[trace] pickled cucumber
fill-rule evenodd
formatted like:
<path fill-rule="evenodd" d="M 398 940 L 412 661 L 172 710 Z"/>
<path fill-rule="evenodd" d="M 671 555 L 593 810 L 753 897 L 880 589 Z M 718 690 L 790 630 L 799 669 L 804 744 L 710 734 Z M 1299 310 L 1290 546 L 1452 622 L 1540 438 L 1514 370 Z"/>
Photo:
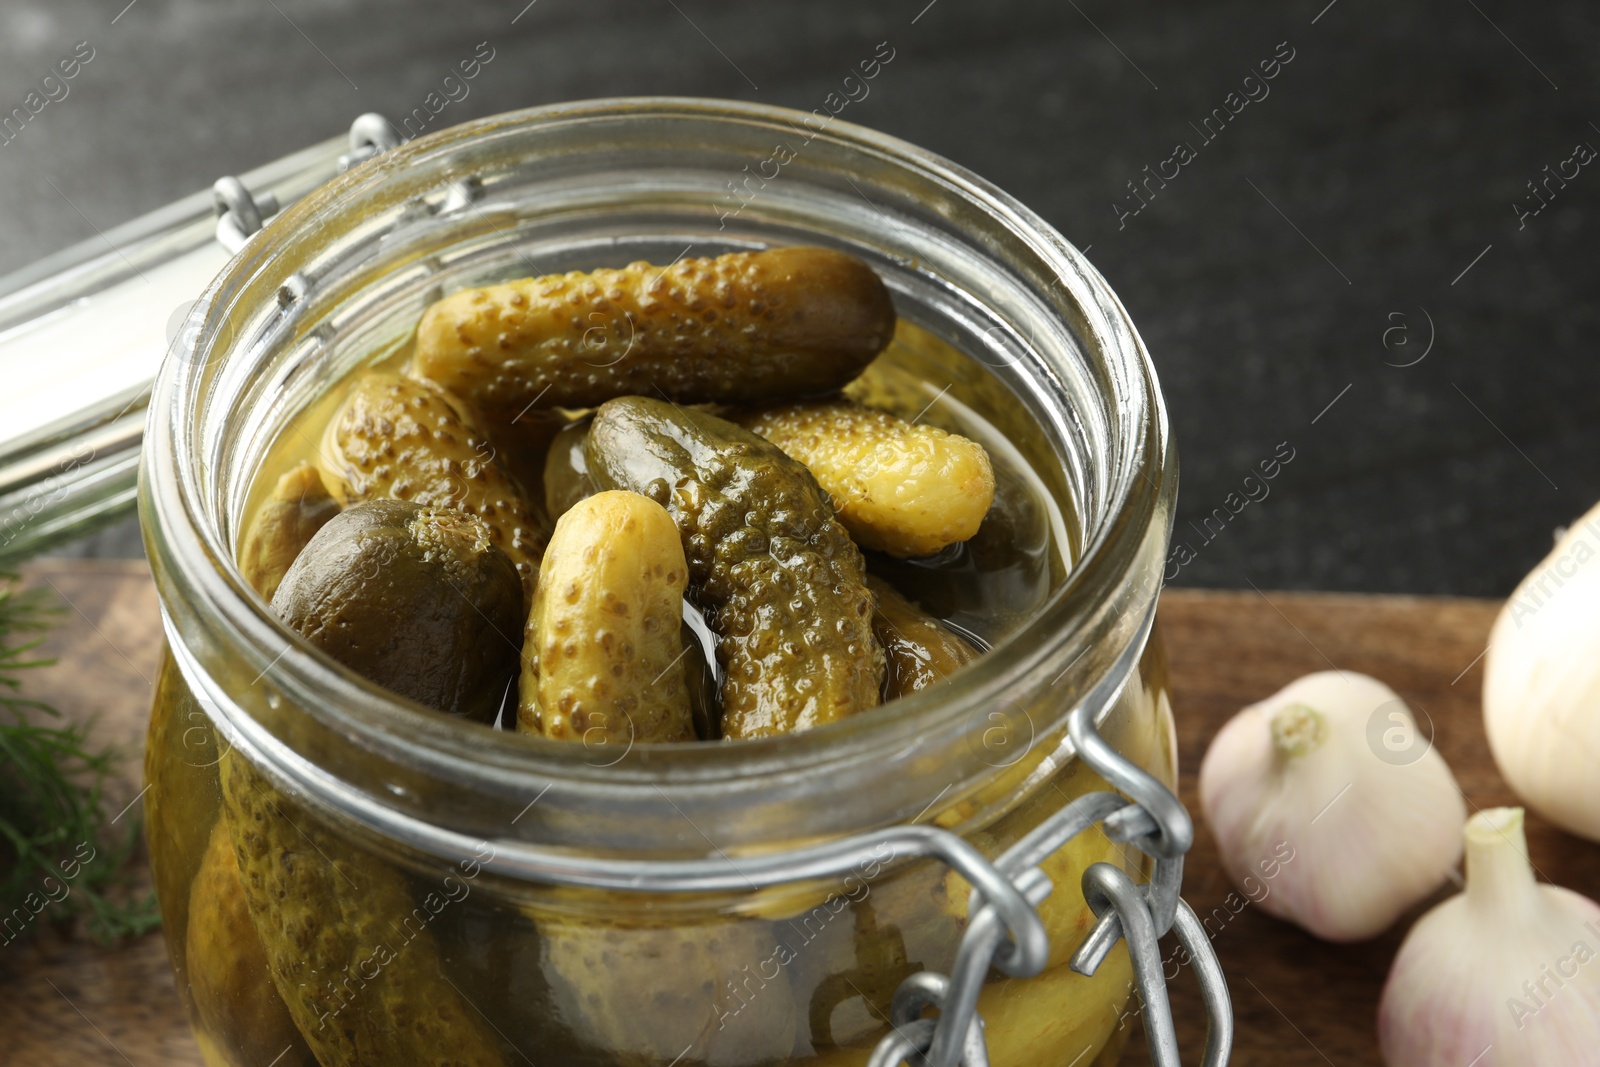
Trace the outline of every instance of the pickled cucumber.
<path fill-rule="evenodd" d="M 458 292 L 430 306 L 419 323 L 410 373 L 434 382 L 481 412 L 514 414 L 531 406 L 586 408 L 619 396 L 658 393 L 677 402 L 760 403 L 827 394 L 850 382 L 892 338 L 896 315 L 884 284 L 866 263 L 845 253 L 817 247 L 792 247 L 679 261 L 661 269 L 639 261 L 624 268 L 546 276 Z"/>
<path fill-rule="evenodd" d="M 492 544 L 487 524 L 463 512 L 396 500 L 374 500 L 344 511 L 321 528 L 286 573 L 271 604 L 283 622 L 340 663 L 402 695 L 450 714 L 492 723 L 518 670 L 524 617 L 521 583 L 508 557 Z"/>
<path fill-rule="evenodd" d="M 616 746 L 620 752 L 633 742 L 676 742 L 696 739 L 686 676 L 687 651 L 682 636 L 682 598 L 689 574 L 675 523 L 661 504 L 632 492 L 607 491 L 578 502 L 560 518 L 544 559 L 532 612 L 539 668 L 537 694 L 524 694 L 519 711 L 519 728 L 553 738 Z"/>
<path fill-rule="evenodd" d="M 589 469 L 597 485 L 642 493 L 664 505 L 678 526 L 690 572 L 691 594 L 720 638 L 716 654 L 724 667 L 722 733 L 728 739 L 752 738 L 813 728 L 879 705 L 885 655 L 870 627 L 876 601 L 866 584 L 862 555 L 836 519 L 810 471 L 766 441 L 716 416 L 648 398 L 629 397 L 607 402 L 596 414 L 585 445 Z"/>
<path fill-rule="evenodd" d="M 208 716 L 175 669 L 170 650 L 166 650 L 157 680 L 145 748 L 144 771 L 145 837 L 168 949 L 180 989 L 187 987 L 187 936 L 190 887 L 202 861 L 214 823 L 214 813 L 207 805 L 196 810 L 195 797 L 210 798 L 215 792 L 215 767 L 219 749 L 217 736 Z"/>
<path fill-rule="evenodd" d="M 191 887 L 187 935 L 187 977 L 200 1027 L 216 1047 L 229 1050 L 225 1060 L 234 1067 L 253 1067 L 270 1062 L 278 1067 L 310 1067 L 313 1061 L 271 979 L 264 947 L 251 919 L 229 830 L 224 819 L 216 822 L 200 868 Z"/>
<path fill-rule="evenodd" d="M 504 1059 L 480 1016 L 449 982 L 429 921 L 449 902 L 437 892 L 414 902 L 403 875 L 375 856 L 351 845 L 278 790 L 236 750 L 219 763 L 222 795 L 248 908 L 259 933 L 273 980 L 289 1014 L 322 1067 L 502 1067 Z"/>
<path fill-rule="evenodd" d="M 267 600 L 271 600 L 283 576 L 305 545 L 326 522 L 339 512 L 339 506 L 328 491 L 315 467 L 308 463 L 301 463 L 278 479 L 270 496 L 258 509 L 245 536 L 239 557 L 240 569 L 247 582 Z"/>
<path fill-rule="evenodd" d="M 787 1063 L 795 1041 L 797 1014 L 788 974 L 777 962 L 779 949 L 768 925 L 754 920 L 719 920 L 694 926 L 647 926 L 544 915 L 537 923 L 546 943 L 546 970 L 558 1010 L 583 1044 L 605 1054 L 604 1063 L 657 1067 L 670 1064 L 771 1065 Z M 638 908 L 630 899 L 618 910 Z"/>
<path fill-rule="evenodd" d="M 579 501 L 595 493 L 595 487 L 588 474 L 587 462 L 584 457 L 584 444 L 589 424 L 585 421 L 564 428 L 552 442 L 546 457 L 542 481 L 547 513 L 553 523 Z"/>
<path fill-rule="evenodd" d="M 867 583 L 877 599 L 877 610 L 873 619 L 873 629 L 886 652 L 887 668 L 885 699 L 895 699 L 932 686 L 980 656 L 977 650 L 908 600 L 882 579 L 869 575 Z"/>
<path fill-rule="evenodd" d="M 331 491 L 345 504 L 388 498 L 460 510 L 476 516 L 489 526 L 492 542 L 510 557 L 522 577 L 530 603 L 545 538 L 519 488 L 502 468 L 482 431 L 450 398 L 427 384 L 390 373 L 368 372 L 355 380 L 328 427 L 320 455 L 322 472 Z"/>
<path fill-rule="evenodd" d="M 807 466 L 830 496 L 841 521 L 860 545 L 901 557 L 924 557 L 974 536 L 994 500 L 995 480 L 989 457 L 980 444 L 935 427 L 918 424 L 844 400 L 787 404 L 741 415 L 738 421 Z"/>

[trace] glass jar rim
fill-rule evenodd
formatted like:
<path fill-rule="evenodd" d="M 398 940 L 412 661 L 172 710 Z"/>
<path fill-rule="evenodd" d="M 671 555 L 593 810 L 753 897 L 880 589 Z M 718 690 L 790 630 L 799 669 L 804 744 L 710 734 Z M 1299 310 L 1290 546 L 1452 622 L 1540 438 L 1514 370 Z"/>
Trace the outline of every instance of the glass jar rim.
<path fill-rule="evenodd" d="M 353 205 L 397 168 L 436 166 L 455 149 L 474 140 L 536 130 L 544 125 L 640 118 L 792 125 L 811 114 L 751 103 L 691 98 L 652 97 L 579 101 L 493 116 L 416 138 L 337 178 L 287 209 L 222 271 L 201 298 L 209 313 L 193 343 L 207 358 L 168 358 L 156 383 L 139 492 L 148 543 L 172 643 L 184 644 L 184 619 L 198 619 L 263 668 L 262 676 L 290 699 L 313 698 L 326 726 L 377 757 L 411 765 L 445 778 L 493 778 L 504 788 L 536 789 L 542 782 L 631 796 L 674 795 L 675 790 L 823 775 L 851 766 L 884 768 L 916 741 L 970 733 L 973 710 L 1005 702 L 1009 690 L 1044 668 L 1085 659 L 1099 668 L 1066 690 L 1080 697 L 1093 691 L 1131 643 L 1142 644 L 1161 578 L 1137 557 L 1153 531 L 1164 546 L 1176 476 L 1166 414 L 1149 355 L 1116 295 L 1089 262 L 1037 214 L 968 170 L 897 138 L 835 119 L 817 135 L 841 149 L 883 158 L 954 190 L 1027 246 L 1058 275 L 1061 315 L 1076 314 L 1093 337 L 1094 349 L 1128 390 L 1112 408 L 1117 449 L 1106 513 L 1088 533 L 1072 571 L 1039 611 L 1000 647 L 938 687 L 820 730 L 732 745 L 642 746 L 639 759 L 601 768 L 579 757 L 571 745 L 508 734 L 506 743 L 484 746 L 481 728 L 428 713 L 318 657 L 282 654 L 288 632 L 246 584 L 215 512 L 194 416 L 214 381 L 209 346 L 228 343 L 217 335 L 218 313 L 291 241 Z M 279 765 L 276 770 L 312 792 L 327 785 L 310 765 L 257 730 L 242 732 L 222 722 L 230 740 Z M 1141 589 L 1128 605 L 1117 598 L 1135 580 Z M 1109 638 L 1116 647 L 1086 655 Z"/>

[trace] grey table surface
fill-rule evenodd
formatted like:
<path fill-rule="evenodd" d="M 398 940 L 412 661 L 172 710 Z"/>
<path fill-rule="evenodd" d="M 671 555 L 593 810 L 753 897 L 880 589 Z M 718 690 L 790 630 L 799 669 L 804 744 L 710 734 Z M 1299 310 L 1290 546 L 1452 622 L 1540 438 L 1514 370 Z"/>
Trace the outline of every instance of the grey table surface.
<path fill-rule="evenodd" d="M 495 56 L 438 124 L 564 99 L 623 94 L 712 95 L 813 108 L 882 41 L 896 54 L 850 117 L 962 162 L 1023 199 L 1088 253 L 1126 302 L 1162 374 L 1183 462 L 1177 536 L 1194 550 L 1179 584 L 1503 595 L 1549 545 L 1550 534 L 1600 498 L 1600 367 L 1593 358 L 1597 174 L 1569 162 L 1579 143 L 1600 146 L 1593 51 L 1600 11 L 1580 0 L 1532 5 L 1487 0 L 1147 3 L 927 0 L 753 4 L 696 0 L 515 0 L 490 3 L 328 0 L 5 0 L 0 7 L 0 113 L 10 112 L 79 41 L 94 49 L 64 98 L 48 104 L 0 154 L 0 271 L 9 270 L 189 192 L 342 130 L 361 111 L 406 115 L 482 44 Z M 1225 526 L 1201 527 L 1260 462 L 1287 448 L 1294 460 Z M 1182 144 L 1195 156 L 1141 202 L 1128 191 Z M 138 553 L 136 533 L 126 524 L 67 551 L 106 555 Z M 1212 137 L 1202 123 L 1218 107 L 1238 112 Z M 1272 80 L 1245 80 L 1278 56 Z"/>

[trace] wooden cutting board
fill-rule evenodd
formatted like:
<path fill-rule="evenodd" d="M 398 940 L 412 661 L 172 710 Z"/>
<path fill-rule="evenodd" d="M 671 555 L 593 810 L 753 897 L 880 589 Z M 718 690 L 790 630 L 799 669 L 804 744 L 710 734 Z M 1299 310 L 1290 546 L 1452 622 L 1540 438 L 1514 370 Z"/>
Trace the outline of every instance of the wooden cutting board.
<path fill-rule="evenodd" d="M 1487 753 L 1479 713 L 1482 650 L 1498 604 L 1480 600 L 1173 590 L 1163 597 L 1161 623 L 1169 655 L 1187 805 L 1198 810 L 1192 781 L 1207 741 L 1231 714 L 1303 674 L 1336 667 L 1375 675 L 1432 719 L 1437 743 L 1475 809 L 1514 802 Z M 1374 942 L 1353 946 L 1328 946 L 1247 906 L 1233 915 L 1224 902 L 1232 888 L 1219 867 L 1214 842 L 1202 824 L 1187 865 L 1184 896 L 1202 917 L 1220 907 L 1213 941 L 1229 979 L 1238 1026 L 1232 1062 L 1240 1067 L 1311 1067 L 1377 1064 L 1374 1015 L 1386 969 L 1413 914 Z M 160 933 L 110 950 L 44 928 L 33 940 L 0 947 L 0 1062 L 41 1066 L 126 1063 L 138 1067 L 201 1067 L 202 1061 L 182 1015 Z M 162 644 L 155 595 L 144 563 L 40 561 L 25 568 L 29 582 L 53 586 L 71 607 L 62 626 L 49 634 L 44 651 L 63 662 L 28 676 L 27 692 L 80 721 L 95 720 L 95 737 L 127 748 L 125 799 L 137 797 L 142 733 Z M 1600 898 L 1600 847 L 1568 837 L 1530 815 L 1528 830 L 1533 861 L 1548 879 Z M 1198 1063 L 1205 1030 L 1195 987 L 1186 973 L 1172 987 L 1186 1064 Z M 1135 1034 L 1123 1063 L 1146 1063 L 1142 1034 Z"/>

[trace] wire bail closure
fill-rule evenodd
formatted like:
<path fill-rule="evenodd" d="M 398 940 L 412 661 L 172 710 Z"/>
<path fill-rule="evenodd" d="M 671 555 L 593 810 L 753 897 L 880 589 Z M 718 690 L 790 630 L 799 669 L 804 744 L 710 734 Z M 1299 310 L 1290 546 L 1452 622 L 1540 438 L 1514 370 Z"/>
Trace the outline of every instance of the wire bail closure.
<path fill-rule="evenodd" d="M 217 215 L 216 240 L 231 254 L 237 254 L 253 234 L 259 231 L 267 220 L 280 211 L 282 207 L 273 193 L 254 195 L 236 176 L 220 177 L 212 186 Z M 338 166 L 342 172 L 401 144 L 401 138 L 391 123 L 379 113 L 366 113 L 354 120 L 349 131 L 350 151 L 339 157 Z"/>
<path fill-rule="evenodd" d="M 1082 892 L 1098 920 L 1068 962 L 1076 972 L 1092 976 L 1119 940 L 1127 940 L 1151 1055 L 1155 1067 L 1181 1067 L 1159 948 L 1159 938 L 1172 931 L 1195 967 L 1209 1024 L 1203 1067 L 1226 1067 L 1231 1050 L 1234 1023 L 1226 982 L 1203 925 L 1179 896 L 1183 856 L 1193 841 L 1193 822 L 1177 797 L 1158 780 L 1120 755 L 1095 730 L 1092 703 L 1081 704 L 1070 713 L 1067 728 L 1081 760 L 1128 797 L 1108 792 L 1086 793 L 1055 813 L 995 860 L 985 881 L 992 885 L 997 876 L 1036 909 L 1055 888 L 1037 864 L 1097 823 L 1112 840 L 1131 844 L 1156 861 L 1151 882 L 1137 885 L 1122 869 L 1106 863 L 1093 864 L 1083 873 Z M 875 1048 L 867 1067 L 989 1067 L 983 1020 L 977 1012 L 978 995 L 991 966 L 1013 977 L 1030 977 L 1042 971 L 1045 959 L 1021 948 L 1034 929 L 1015 927 L 985 895 L 982 882 L 969 878 L 974 887 L 968 904 L 969 921 L 949 977 L 923 971 L 904 979 L 890 1007 L 893 1029 Z M 939 1014 L 924 1017 L 930 1007 Z"/>

